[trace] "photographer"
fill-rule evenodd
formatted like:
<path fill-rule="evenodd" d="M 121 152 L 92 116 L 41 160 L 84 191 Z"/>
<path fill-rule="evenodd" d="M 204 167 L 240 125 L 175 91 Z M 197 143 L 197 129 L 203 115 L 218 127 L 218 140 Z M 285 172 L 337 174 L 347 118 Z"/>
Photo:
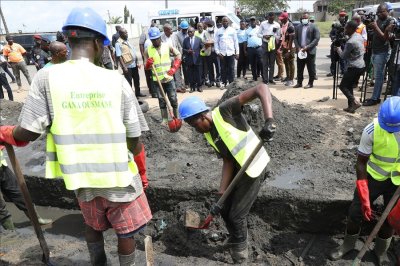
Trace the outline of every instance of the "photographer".
<path fill-rule="evenodd" d="M 344 27 L 347 21 L 347 14 L 344 10 L 340 10 L 339 15 L 338 22 L 333 22 L 331 31 L 329 35 L 332 41 L 330 53 L 331 62 L 330 69 L 330 73 L 327 74 L 327 78 L 333 76 L 336 71 L 336 65 L 337 61 L 339 61 L 340 69 L 340 76 L 342 76 L 345 70 L 345 60 L 340 58 L 334 50 L 335 44 L 334 46 L 334 42 L 338 42 L 340 40 L 344 39 Z M 342 50 L 344 47 L 344 42 L 342 42 L 341 47 L 342 45 Z"/>
<path fill-rule="evenodd" d="M 371 98 L 366 100 L 363 104 L 365 106 L 372 106 L 380 103 L 380 97 L 383 84 L 385 70 L 385 66 L 390 56 L 390 50 L 389 35 L 394 26 L 394 19 L 389 16 L 388 9 L 388 5 L 385 3 L 383 3 L 378 6 L 377 13 L 378 20 L 373 22 L 373 19 L 366 19 L 364 22 L 369 29 L 373 30 L 372 43 L 372 62 L 374 69 L 374 74 L 375 82 L 374 87 L 373 94 Z"/>
<path fill-rule="evenodd" d="M 351 21 L 346 24 L 344 31 L 345 34 L 350 37 L 345 44 L 343 52 L 340 46 L 334 47 L 335 51 L 341 59 L 347 58 L 348 67 L 344 74 L 339 87 L 348 100 L 348 107 L 342 110 L 350 113 L 354 113 L 361 105 L 355 98 L 353 94 L 353 84 L 357 81 L 364 71 L 365 65 L 363 58 L 364 52 L 364 48 L 363 39 L 360 34 L 356 33 L 358 26 L 357 22 Z"/>

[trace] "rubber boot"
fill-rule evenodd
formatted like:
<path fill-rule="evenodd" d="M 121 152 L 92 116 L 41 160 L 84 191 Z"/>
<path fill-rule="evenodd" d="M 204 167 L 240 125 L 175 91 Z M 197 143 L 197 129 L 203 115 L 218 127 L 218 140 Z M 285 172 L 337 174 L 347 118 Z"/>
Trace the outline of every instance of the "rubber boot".
<path fill-rule="evenodd" d="M 168 123 L 168 113 L 167 109 L 161 109 L 162 124 L 163 123 Z"/>
<path fill-rule="evenodd" d="M 245 242 L 235 243 L 229 243 L 230 247 L 229 251 L 234 263 L 237 264 L 241 264 L 246 262 L 248 258 L 248 250 L 247 241 L 243 241 Z"/>
<path fill-rule="evenodd" d="M 94 266 L 106 266 L 107 264 L 107 260 L 104 248 L 104 241 L 98 241 L 100 242 L 96 242 L 88 243 L 87 241 L 87 245 L 89 252 L 91 263 Z"/>
<path fill-rule="evenodd" d="M 392 265 L 389 257 L 388 256 L 387 251 L 390 246 L 392 238 L 393 237 L 387 238 L 389 239 L 384 239 L 377 237 L 376 236 L 375 243 L 374 252 L 377 257 L 378 261 L 378 265 L 382 266 L 385 265 Z"/>
<path fill-rule="evenodd" d="M 135 250 L 132 254 L 128 255 L 126 255 L 118 254 L 119 258 L 120 266 L 131 266 L 135 265 Z"/>
<path fill-rule="evenodd" d="M 15 228 L 11 217 L 9 217 L 5 219 L 1 222 L 2 225 L 5 230 L 15 230 Z"/>
<path fill-rule="evenodd" d="M 342 257 L 350 251 L 354 249 L 355 247 L 356 242 L 359 236 L 359 233 L 352 235 L 347 234 L 347 230 L 346 229 L 346 234 L 343 242 L 342 245 L 339 246 L 332 250 L 329 255 L 329 258 L 334 261 L 341 259 Z"/>

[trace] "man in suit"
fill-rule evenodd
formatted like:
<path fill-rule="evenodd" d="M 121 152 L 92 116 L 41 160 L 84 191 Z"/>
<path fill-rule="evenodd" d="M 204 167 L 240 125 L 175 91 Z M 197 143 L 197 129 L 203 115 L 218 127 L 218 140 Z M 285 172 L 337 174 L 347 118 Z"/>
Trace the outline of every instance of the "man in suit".
<path fill-rule="evenodd" d="M 203 47 L 202 39 L 194 35 L 195 31 L 193 27 L 189 27 L 188 31 L 188 37 L 185 38 L 183 42 L 183 54 L 185 59 L 185 63 L 188 68 L 188 75 L 190 86 L 190 93 L 196 91 L 202 92 L 201 85 L 202 60 L 200 56 L 200 51 Z"/>
<path fill-rule="evenodd" d="M 295 36 L 294 41 L 296 48 L 297 55 L 300 51 L 302 52 L 306 52 L 307 56 L 305 58 L 301 59 L 297 56 L 297 83 L 293 88 L 298 88 L 302 87 L 302 83 L 304 78 L 303 75 L 305 65 L 307 65 L 307 69 L 309 74 L 309 80 L 308 85 L 303 88 L 305 89 L 312 88 L 315 77 L 316 72 L 314 62 L 316 54 L 316 48 L 320 39 L 320 34 L 319 30 L 316 25 L 309 22 L 309 13 L 304 13 L 301 20 L 301 24 L 295 28 Z"/>

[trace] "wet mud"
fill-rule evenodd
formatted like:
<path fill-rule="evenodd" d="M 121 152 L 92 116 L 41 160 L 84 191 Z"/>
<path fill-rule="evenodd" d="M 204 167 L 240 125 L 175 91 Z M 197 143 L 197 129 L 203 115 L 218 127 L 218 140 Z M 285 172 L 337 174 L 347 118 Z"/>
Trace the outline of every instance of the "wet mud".
<path fill-rule="evenodd" d="M 274 141 L 265 146 L 272 159 L 268 167 L 268 175 L 248 218 L 249 238 L 249 265 L 350 265 L 357 252 L 351 253 L 338 263 L 329 261 L 326 254 L 342 240 L 346 213 L 351 200 L 354 187 L 356 150 L 363 129 L 376 115 L 367 109 L 359 116 L 348 115 L 336 109 L 317 110 L 281 102 L 274 98 L 273 103 L 274 116 L 278 126 Z M 160 128 L 160 115 L 158 110 L 151 109 L 145 114 L 151 131 L 143 133 L 142 139 L 146 148 L 150 188 L 146 191 L 154 216 L 151 222 L 138 238 L 138 250 L 143 251 L 142 235 L 147 234 L 153 237 L 157 265 L 220 265 L 233 263 L 223 244 L 228 236 L 222 220 L 217 216 L 208 230 L 188 230 L 183 225 L 184 214 L 187 209 L 195 210 L 205 217 L 212 203 L 218 199 L 213 194 L 218 188 L 222 163 L 202 136 L 185 124 L 178 133 L 172 134 Z M 61 180 L 44 180 L 44 139 L 42 138 L 26 147 L 17 150 L 34 201 L 39 205 L 78 209 L 73 192 L 66 191 Z M 57 232 L 46 229 L 46 236 L 52 244 L 52 253 L 61 265 L 87 265 L 88 258 L 82 230 L 64 238 L 64 233 Z M 2 238 L 12 239 L 3 241 L 0 252 L 4 253 L 0 260 L 9 265 L 25 265 L 27 250 L 37 250 L 27 257 L 30 262 L 37 254 L 38 244 L 32 231 L 25 222 L 15 233 L 2 232 Z M 256 100 L 244 107 L 244 114 L 249 123 L 257 130 L 264 124 L 260 102 Z M 15 124 L 22 105 L 0 100 L 2 124 Z M 240 93 L 256 83 L 238 81 L 229 85 L 220 102 Z M 115 237 L 110 229 L 106 235 L 106 244 L 112 264 L 117 263 Z M 367 252 L 365 265 L 377 265 L 372 253 Z M 314 243 L 303 259 L 298 259 L 311 239 Z M 398 241 L 393 243 L 390 253 L 400 252 Z M 360 249 L 369 231 L 365 231 L 358 244 Z M 26 249 L 21 248 L 17 241 L 23 240 Z M 217 102 L 209 102 L 209 106 L 216 106 Z M 61 228 L 68 227 L 68 220 Z M 142 252 L 139 260 L 144 263 Z M 52 211 L 46 211 L 51 217 Z"/>

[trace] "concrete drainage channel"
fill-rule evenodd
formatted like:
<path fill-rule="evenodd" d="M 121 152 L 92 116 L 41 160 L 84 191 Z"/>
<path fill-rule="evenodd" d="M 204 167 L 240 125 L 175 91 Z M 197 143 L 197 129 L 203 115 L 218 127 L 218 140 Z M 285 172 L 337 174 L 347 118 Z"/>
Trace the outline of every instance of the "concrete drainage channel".
<path fill-rule="evenodd" d="M 248 218 L 250 259 L 248 265 L 350 265 L 356 254 L 354 251 L 339 262 L 328 261 L 326 254 L 342 240 L 345 218 L 354 188 L 355 172 L 354 167 L 357 147 L 362 130 L 372 119 L 376 113 L 367 110 L 355 119 L 334 109 L 315 110 L 297 105 L 289 105 L 274 99 L 273 107 L 278 129 L 274 142 L 265 145 L 271 157 L 266 179 Z M 157 265 L 222 265 L 232 262 L 228 252 L 222 248 L 228 233 L 221 218 L 217 218 L 208 230 L 195 231 L 185 229 L 183 225 L 184 212 L 188 209 L 196 210 L 205 216 L 215 198 L 214 194 L 219 183 L 222 164 L 200 134 L 184 125 L 178 133 L 172 134 L 160 128 L 158 110 L 150 109 L 145 115 L 150 129 L 142 138 L 146 148 L 150 189 L 146 192 L 153 212 L 153 219 L 144 232 L 138 236 L 138 265 L 144 265 L 143 235 L 147 234 L 153 237 Z M 66 191 L 62 180 L 47 180 L 43 178 L 45 141 L 41 138 L 27 147 L 15 150 L 23 166 L 29 189 L 36 204 L 61 208 L 62 210 L 50 208 L 40 210 L 49 214 L 60 213 L 53 225 L 44 229 L 53 257 L 58 265 L 88 265 L 89 259 L 83 235 L 83 220 L 78 211 L 67 211 L 77 207 L 74 192 Z M 12 265 L 38 265 L 33 263 L 41 254 L 34 234 L 25 221 L 16 225 L 20 228 L 14 233 L 2 232 L 0 252 L 2 263 Z M 263 118 L 259 103 L 255 101 L 244 107 L 245 117 L 256 130 L 262 124 Z M 110 229 L 105 235 L 106 246 L 111 265 L 118 265 L 116 250 L 116 238 Z M 21 107 L 8 102 L 6 106 L 2 103 L 2 116 L 8 119 L 3 124 L 15 124 Z M 221 100 L 225 100 L 255 84 L 251 82 L 239 81 L 230 85 Z M 376 265 L 376 260 L 369 251 L 365 257 L 365 265 Z M 398 238 L 391 248 L 392 253 L 400 251 Z M 361 249 L 363 236 L 357 244 Z M 367 227 L 363 235 L 369 232 Z"/>

